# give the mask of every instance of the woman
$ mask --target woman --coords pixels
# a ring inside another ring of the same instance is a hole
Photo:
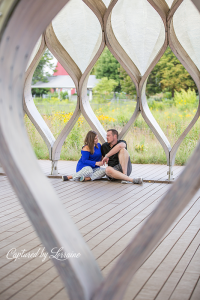
[[[94,180],[102,178],[106,173],[105,174],[105,169],[100,167],[103,165],[102,160],[101,162],[102,157],[101,150],[101,145],[98,141],[98,136],[96,132],[94,131],[89,131],[86,136],[84,143],[86,144],[82,148],[81,153],[81,157],[77,164],[76,171],[76,172],[78,172],[73,175],[66,176],[62,176],[63,181],[66,181],[70,179],[83,181]]]

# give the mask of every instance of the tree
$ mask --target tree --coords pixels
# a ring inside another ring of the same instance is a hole
[[[106,47],[98,60],[94,67],[93,73],[95,74],[98,79],[104,78],[111,79],[115,80],[117,82],[117,86],[115,86],[114,90],[115,92],[119,92],[121,90],[119,74],[121,73],[119,71],[120,65],[119,63],[111,53],[107,47]]]
[[[101,79],[96,85],[93,89],[93,92],[99,95],[103,95],[105,99],[105,95],[110,93],[113,92],[118,83],[115,80],[106,78],[107,77],[105,77]]]
[[[119,70],[120,72],[119,78],[120,78],[121,91],[122,91],[131,96],[135,96],[137,93],[136,94],[136,89],[134,84],[130,77],[127,73],[122,67],[121,65]]]
[[[163,92],[162,91],[161,85],[160,83],[161,77],[159,68],[158,63],[151,72],[148,78],[146,89],[146,92],[147,96],[155,95],[155,94]]]
[[[157,65],[157,67],[159,71],[160,82],[162,90],[168,91],[172,93],[172,97],[174,97],[174,93],[175,91],[188,90],[189,88],[197,90],[197,88],[193,80],[187,71],[184,67],[179,61],[173,53],[169,47],[168,47],[165,53],[160,60]]]
[[[160,79],[159,76],[158,67],[156,66],[151,73],[148,79],[147,87],[146,88],[146,92],[147,96],[157,94],[155,93],[159,93],[162,91],[159,83]],[[120,65],[120,80],[121,90],[127,94],[132,96],[136,95],[136,89],[134,84],[130,77],[124,69]]]
[[[32,95],[35,95],[36,97],[40,97],[44,94],[48,94],[50,91],[50,89],[48,88],[32,88]]]
[[[45,70],[46,68],[51,69],[49,70],[55,71],[55,67],[53,63],[52,64],[53,56],[49,50],[47,48],[39,63],[35,70],[32,80],[32,84],[34,84],[39,81],[46,82],[48,82],[48,77],[51,75],[46,71]]]
[[[184,67],[179,61],[173,53],[169,47],[168,47],[166,51],[159,61],[150,74],[147,82],[146,91],[147,96],[154,95],[163,91],[167,92],[171,92],[173,98],[175,91],[188,90],[189,88],[197,90],[197,88],[193,80],[187,71]],[[122,67],[120,67],[120,82],[122,90],[128,94],[132,95],[136,92],[134,84],[130,78]]]
[[[53,56],[49,50],[47,48],[39,63],[35,70],[32,80],[32,84],[34,84],[39,81],[44,82],[48,82],[48,78],[50,75],[45,69],[47,68],[55,72],[55,67],[53,63],[52,64]],[[43,88],[37,89],[39,88],[33,88],[32,90],[32,94],[38,96],[43,95],[41,94],[46,94],[51,90],[47,88],[41,89]]]

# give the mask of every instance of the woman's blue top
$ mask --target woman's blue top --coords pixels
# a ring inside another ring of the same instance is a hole
[[[83,167],[89,166],[93,168],[97,168],[99,167],[95,165],[96,162],[101,161],[102,156],[101,151],[101,145],[102,144],[98,143],[98,148],[94,147],[94,154],[92,154],[88,151],[81,150],[81,157],[77,164],[76,171],[76,172],[80,171]]]

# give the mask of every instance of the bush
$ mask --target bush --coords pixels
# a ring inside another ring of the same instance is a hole
[[[166,108],[165,104],[159,101],[160,102],[153,100],[149,100],[151,101],[148,101],[149,108],[155,110],[161,110],[161,111],[166,109]]]
[[[121,126],[123,126],[128,123],[129,119],[127,116],[123,115],[119,115],[117,118],[117,123]]]
[[[172,98],[172,93],[170,92],[166,92],[163,94],[163,98],[170,99]]]
[[[69,99],[68,98],[68,92],[66,91],[64,92],[60,92],[60,96],[61,100]]]
[[[186,91],[182,89],[181,92],[175,92],[174,100],[176,107],[182,110],[189,109],[195,106],[196,102],[197,102],[197,98],[195,90],[188,89],[187,91]]]

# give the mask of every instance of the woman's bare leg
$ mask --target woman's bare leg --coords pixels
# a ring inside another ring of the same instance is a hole
[[[92,179],[89,177],[85,177],[84,181],[90,181]]]

